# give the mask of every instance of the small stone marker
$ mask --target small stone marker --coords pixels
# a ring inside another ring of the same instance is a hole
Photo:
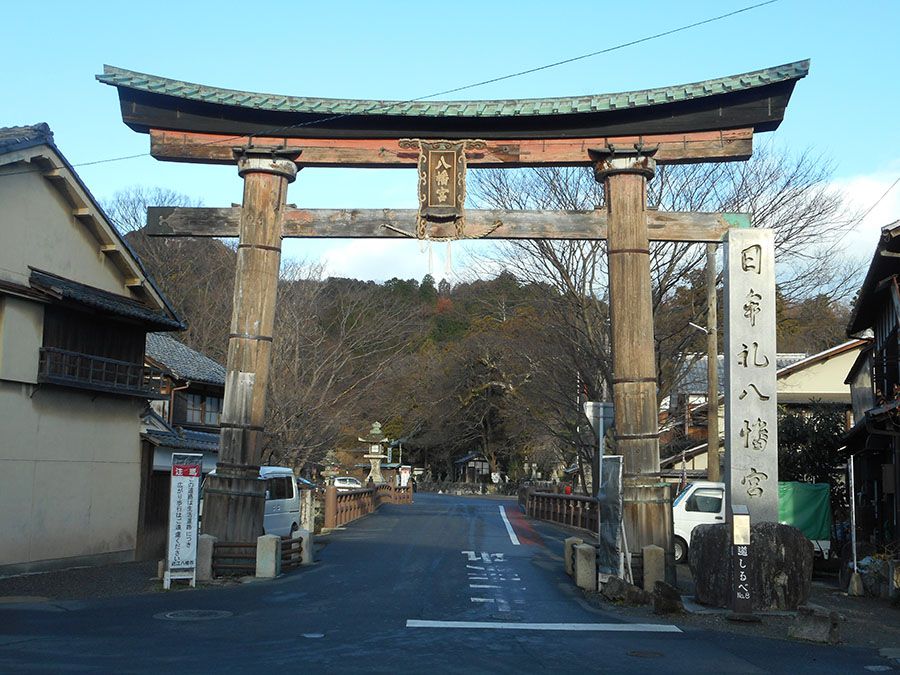
[[[569,537],[564,540],[564,551],[563,553],[565,569],[566,573],[570,576],[574,576],[574,547],[583,543],[583,539],[576,537]]]
[[[587,544],[579,544],[574,547],[575,553],[575,583],[580,588],[591,591],[597,591],[596,550],[593,545]]]
[[[276,578],[280,573],[281,549],[281,538],[275,535],[264,535],[257,538],[256,561],[256,578]]]
[[[656,545],[647,545],[642,548],[643,572],[643,589],[648,592],[655,592],[656,581],[665,581],[665,550]]]
[[[214,544],[218,539],[212,535],[207,534],[203,534],[198,537],[196,576],[197,581],[210,581],[213,577],[213,571],[212,564]]]

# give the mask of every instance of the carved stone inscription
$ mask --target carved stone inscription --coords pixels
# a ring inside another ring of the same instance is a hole
[[[725,382],[726,466],[725,479],[728,504],[745,504],[749,509],[752,522],[778,522],[777,426],[775,306],[774,247],[772,231],[763,229],[731,229],[727,235],[725,245]]]

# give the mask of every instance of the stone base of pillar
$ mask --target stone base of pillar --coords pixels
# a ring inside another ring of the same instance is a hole
[[[204,487],[203,502],[202,533],[211,535],[221,542],[252,542],[264,533],[265,482],[258,478],[259,467],[239,467],[218,465],[216,473],[208,476]]]
[[[625,476],[623,488],[623,519],[628,548],[633,558],[634,584],[640,586],[643,575],[643,566],[642,551],[645,546],[656,545],[664,551],[665,563],[665,581],[674,587],[677,583],[673,543],[674,536],[672,506],[672,485],[651,477]]]

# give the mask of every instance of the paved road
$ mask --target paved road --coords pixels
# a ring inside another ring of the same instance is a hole
[[[514,501],[418,494],[414,506],[390,506],[327,537],[316,565],[270,582],[82,602],[0,606],[0,672],[45,671],[153,672],[430,672],[434,673],[583,672],[761,673],[765,672],[866,673],[866,666],[886,666],[872,650],[827,647],[698,631],[681,632],[672,624],[632,624],[585,604],[563,572],[555,530],[540,525],[537,531],[518,514]],[[164,618],[167,613],[190,610],[222,614],[221,618],[187,621]]]

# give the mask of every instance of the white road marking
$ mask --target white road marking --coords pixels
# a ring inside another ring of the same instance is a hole
[[[484,571],[484,566],[467,565],[465,566],[469,569],[472,569]]]
[[[501,587],[497,585],[483,584],[469,584],[470,589],[471,588],[487,588],[496,589]]]
[[[474,562],[479,559],[478,558],[475,553],[474,551],[470,551],[465,550],[461,551],[462,554],[467,555],[470,562]]]
[[[529,623],[507,622],[456,621],[407,620],[406,628],[447,628],[480,629],[531,630],[564,631],[632,632],[679,633],[683,632],[676,626],[667,624],[652,624],[630,623],[615,624],[605,623]],[[473,598],[472,601],[480,601]]]
[[[495,602],[495,598],[482,598],[470,597],[470,601],[474,602],[485,603],[491,603]]]
[[[469,578],[471,580],[487,580],[490,579],[486,576],[474,576],[470,575]]]
[[[500,514],[512,543],[512,544],[517,546],[521,544],[520,543],[508,519],[504,506],[500,505],[499,508]]]

